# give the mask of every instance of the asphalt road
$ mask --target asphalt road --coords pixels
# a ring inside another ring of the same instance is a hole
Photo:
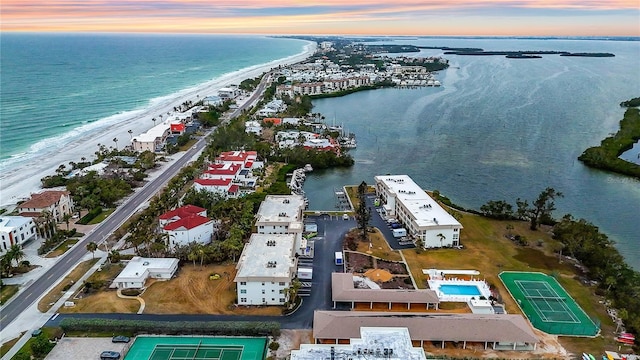
[[[87,252],[86,244],[93,242],[99,244],[118,228],[137,211],[139,207],[154,195],[172,178],[198,153],[206,146],[208,137],[204,136],[181,157],[155,178],[133,194],[105,220],[95,227],[93,231],[86,236],[79,243],[66,253],[49,269],[39,278],[32,283],[26,290],[19,294],[3,308],[0,320],[0,328],[4,328],[10,325],[21,313],[35,302],[41,295],[45,294],[50,286],[63,278],[66,273],[74,267]],[[266,74],[250,98],[230,115],[231,119],[239,115],[245,109],[253,105],[262,95],[270,74]]]

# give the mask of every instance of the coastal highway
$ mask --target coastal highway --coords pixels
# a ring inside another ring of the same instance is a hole
[[[154,179],[138,190],[132,195],[106,219],[96,227],[71,249],[64,254],[56,263],[22,292],[14,297],[2,310],[0,321],[0,328],[6,328],[26,309],[41,297],[46,294],[47,290],[60,280],[87,254],[86,245],[91,242],[99,244],[109,236],[137,211],[141,205],[147,201],[154,195],[172,178],[196,155],[205,148],[208,136],[204,136],[188,150]],[[271,73],[267,73],[252,95],[235,110],[229,117],[229,120],[239,115],[244,110],[252,106],[262,95]]]

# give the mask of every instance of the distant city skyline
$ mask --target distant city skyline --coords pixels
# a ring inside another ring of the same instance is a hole
[[[640,11],[637,0],[403,0],[397,2],[376,0],[270,0],[266,1],[248,0],[157,0],[35,0],[27,2],[23,0],[2,0],[2,32],[26,31],[33,32],[113,32],[250,34],[291,35],[423,35],[466,36],[640,36]]]

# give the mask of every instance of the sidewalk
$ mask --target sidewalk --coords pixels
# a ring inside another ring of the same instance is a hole
[[[9,360],[18,352],[31,337],[31,332],[36,329],[41,328],[51,317],[55,316],[56,313],[73,294],[80,289],[86,279],[94,273],[99,267],[103,265],[107,258],[107,253],[100,251],[96,251],[96,257],[100,258],[89,271],[85,274],[45,313],[41,313],[38,309],[38,302],[40,298],[50,291],[57,285],[58,281],[54,282],[44,295],[43,294],[13,322],[5,329],[0,330],[0,338],[3,343],[16,338],[20,335],[22,331],[26,331],[21,337],[19,341],[9,350],[1,360]],[[91,260],[92,255],[88,252],[81,261]],[[72,268],[65,276],[73,270]]]

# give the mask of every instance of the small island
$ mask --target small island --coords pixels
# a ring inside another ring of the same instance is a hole
[[[640,139],[640,108],[640,97],[620,103],[620,106],[629,108],[625,112],[624,117],[620,122],[620,128],[617,133],[604,139],[599,146],[591,147],[586,150],[577,158],[589,167],[606,170],[620,174],[634,177],[640,179],[640,165],[629,162],[619,158],[622,153],[632,148],[635,143]]]
[[[489,51],[479,48],[461,48],[441,47],[421,46],[417,46],[417,48],[424,49],[444,50],[444,54],[451,55],[478,56],[486,56],[503,55],[507,58],[514,59],[525,59],[540,58],[544,55],[554,55],[580,57],[615,57],[615,54],[609,53],[588,53],[584,52],[578,53],[573,53],[565,51]]]

